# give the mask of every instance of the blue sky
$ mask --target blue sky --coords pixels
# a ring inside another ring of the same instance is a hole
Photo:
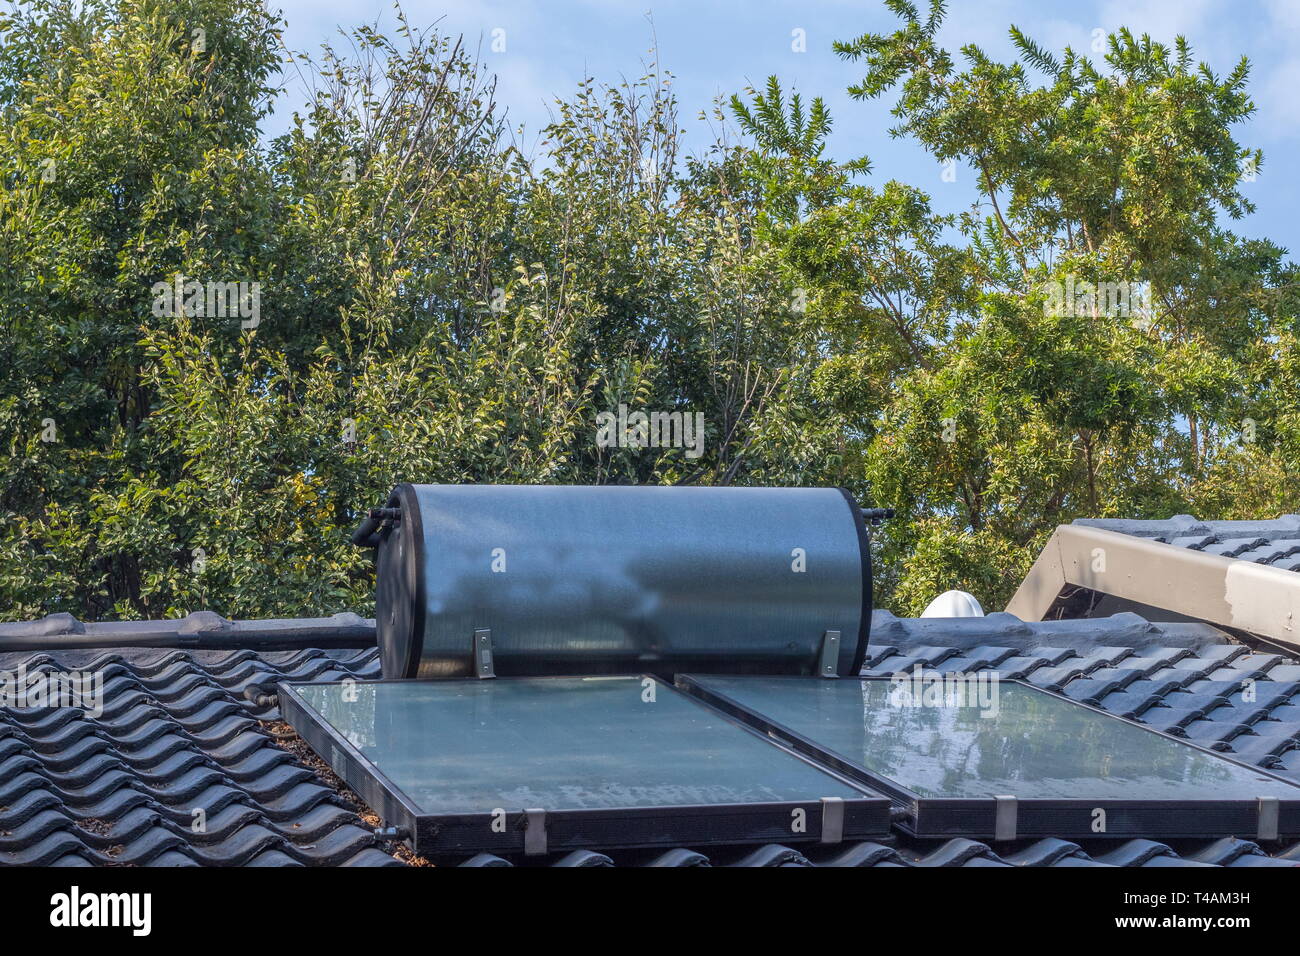
[[[892,29],[895,19],[878,0],[722,0],[718,2],[586,0],[406,0],[401,4],[413,26],[438,24],[443,33],[462,34],[498,78],[498,101],[508,108],[512,124],[526,127],[522,145],[533,144],[555,98],[568,96],[585,74],[607,82],[640,76],[656,39],[660,64],[673,73],[688,144],[703,146],[713,134],[695,117],[716,98],[762,82],[772,72],[808,98],[821,95],[836,121],[830,151],[839,160],[865,154],[873,161],[872,181],[898,178],[929,191],[941,212],[967,208],[974,197],[972,175],[959,167],[955,183],[942,181],[940,166],[911,143],[888,137],[890,100],[861,102],[850,99],[845,88],[860,78],[857,65],[836,58],[830,44],[872,30]],[[951,50],[973,41],[995,56],[1013,56],[1006,28],[1014,23],[1051,50],[1068,45],[1090,53],[1095,29],[1110,31],[1124,25],[1166,43],[1181,33],[1191,41],[1196,55],[1222,76],[1245,54],[1252,62],[1251,90],[1258,108],[1255,116],[1236,130],[1239,142],[1264,150],[1264,165],[1255,181],[1243,185],[1259,211],[1234,226],[1242,234],[1272,238],[1300,258],[1300,195],[1293,158],[1300,136],[1300,0],[978,0],[954,0],[940,38]],[[338,28],[376,22],[392,27],[392,6],[344,0],[323,4],[297,0],[269,0],[288,20],[286,40],[291,49],[316,53],[322,43],[338,39]],[[504,30],[505,51],[491,51],[494,30]],[[804,31],[806,53],[794,50],[795,31]]]

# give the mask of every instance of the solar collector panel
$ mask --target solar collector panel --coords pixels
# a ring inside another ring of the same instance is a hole
[[[911,815],[904,827],[922,835],[1008,836],[1051,834],[1063,837],[1265,835],[1274,815],[1284,833],[1300,831],[1300,789],[1281,778],[1037,688],[1011,681],[996,682],[996,700],[985,699],[918,699],[906,685],[885,678],[826,681],[804,678],[696,676],[679,677],[679,686],[809,756],[895,798]]]
[[[649,676],[422,681],[289,685],[281,698],[287,719],[384,818],[406,829],[418,853],[533,852],[589,846],[637,846],[815,840],[886,833],[889,801],[774,744],[725,715]]]

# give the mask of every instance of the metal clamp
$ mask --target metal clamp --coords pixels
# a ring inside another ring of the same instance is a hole
[[[527,809],[523,811],[525,824],[524,835],[524,855],[529,856],[535,856],[544,855],[548,852],[546,828],[546,812],[542,809]]]
[[[1018,802],[1016,797],[1005,795],[994,796],[995,804],[995,826],[994,839],[1000,841],[1008,841],[1017,839]]]
[[[1279,839],[1279,828],[1280,808],[1279,797],[1258,797],[1258,821],[1256,839],[1262,841],[1274,841]]]
[[[841,632],[837,630],[826,630],[823,635],[820,654],[818,672],[821,677],[831,679],[838,677],[838,664]]]
[[[839,797],[821,797],[822,814],[820,842],[824,844],[840,843],[843,839],[844,825],[844,799]]]
[[[475,629],[473,637],[473,648],[474,670],[477,677],[481,679],[495,678],[491,629]]]

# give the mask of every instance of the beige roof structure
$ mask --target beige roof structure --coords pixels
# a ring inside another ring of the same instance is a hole
[[[1271,521],[1202,521],[1183,514],[1164,521],[1140,521],[1084,519],[1057,528],[1005,610],[1026,621],[1108,615],[1132,609],[1150,620],[1205,622],[1294,651],[1300,647],[1300,515],[1286,515]]]

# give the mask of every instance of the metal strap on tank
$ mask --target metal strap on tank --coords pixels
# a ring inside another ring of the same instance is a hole
[[[525,821],[524,840],[524,854],[529,857],[547,854],[546,812],[542,809],[525,809],[524,814]]]
[[[1000,795],[994,797],[995,803],[995,828],[994,839],[1000,841],[1017,839],[1017,829],[1018,804],[1016,796]]]
[[[821,834],[820,843],[840,843],[843,838],[844,812],[844,799],[839,797],[823,797],[821,799],[822,811]]]
[[[495,678],[491,629],[475,629],[473,637],[473,651],[474,669],[476,676],[482,679]]]
[[[841,632],[837,630],[826,630],[823,635],[819,663],[819,675],[824,678],[838,678],[838,663]]]
[[[1258,821],[1256,839],[1264,841],[1273,841],[1279,839],[1279,820],[1280,810],[1279,797],[1258,797]]]

